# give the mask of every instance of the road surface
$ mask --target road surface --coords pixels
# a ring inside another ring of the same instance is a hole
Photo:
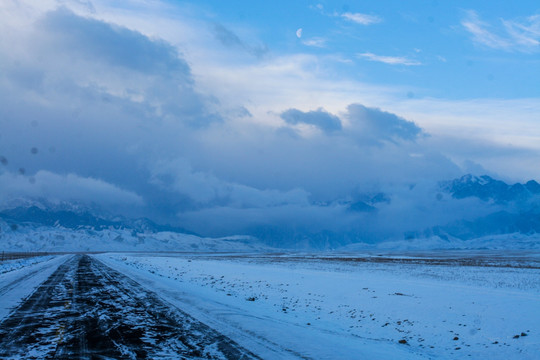
[[[258,357],[228,338],[195,319],[186,313],[166,303],[155,294],[145,289],[134,281],[87,255],[77,255],[68,259],[30,296],[0,324],[0,359],[258,359]]]

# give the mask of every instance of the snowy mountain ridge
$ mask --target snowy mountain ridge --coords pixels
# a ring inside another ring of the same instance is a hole
[[[528,235],[520,233],[511,233],[501,235],[485,236],[467,240],[456,238],[435,236],[403,240],[389,241],[372,244],[364,243],[355,243],[338,248],[339,251],[358,251],[367,250],[390,251],[406,251],[449,250],[540,250],[540,234],[532,234]]]
[[[195,235],[194,233],[179,227],[167,225],[160,225],[146,218],[129,219],[121,216],[109,217],[87,208],[81,207],[70,207],[66,206],[49,208],[40,204],[32,204],[29,206],[21,206],[0,210],[0,217],[6,221],[15,224],[25,224],[31,226],[40,226],[61,227],[75,230],[82,229],[96,230],[115,229],[128,229],[140,233],[153,233],[165,231]]]
[[[453,180],[440,182],[433,188],[416,189],[413,185],[407,190],[395,194],[382,192],[353,196],[328,202],[313,203],[316,208],[331,209],[351,223],[356,222],[352,228],[333,229],[329,228],[286,227],[271,223],[255,225],[243,236],[207,238],[199,236],[180,227],[158,224],[147,218],[130,219],[122,216],[113,216],[102,213],[97,209],[78,204],[65,203],[53,204],[37,200],[22,200],[0,209],[0,239],[3,248],[33,251],[94,251],[117,250],[166,251],[250,251],[273,248],[309,249],[326,250],[339,248],[344,246],[361,247],[365,244],[376,246],[443,248],[540,248],[537,238],[540,234],[540,184],[533,180],[523,183],[509,184],[486,175],[474,176],[469,174]],[[410,216],[411,209],[416,211]]]
[[[207,252],[225,252],[268,251],[273,250],[250,236],[235,236],[219,238],[206,238],[189,234],[165,231],[152,233],[139,233],[129,229],[110,228],[97,230],[85,228],[73,229],[61,227],[19,225],[9,224],[0,219],[0,250],[7,251],[80,252],[123,251],[134,251]]]
[[[456,199],[461,199],[469,197],[476,197],[482,200],[487,201],[491,200],[497,203],[504,203],[514,201],[525,201],[530,199],[535,196],[540,194],[540,184],[534,180],[530,180],[524,184],[518,183],[510,185],[500,180],[494,179],[487,175],[477,176],[467,174],[458,179],[450,181],[439,182],[441,190],[448,192]]]

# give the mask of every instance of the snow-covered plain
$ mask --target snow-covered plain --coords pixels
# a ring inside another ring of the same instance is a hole
[[[540,276],[538,252],[502,260],[492,253],[495,266],[476,266],[434,265],[420,256],[418,261],[398,261],[402,259],[415,260],[415,255],[395,255],[390,262],[357,261],[360,257],[337,255],[328,256],[244,254],[240,255],[166,254],[101,254],[96,257],[156,292],[166,300],[188,312],[264,358],[365,359],[455,359],[459,358],[488,359],[538,359],[540,346]]]
[[[417,250],[421,251],[430,250],[508,250],[536,250],[540,249],[540,234],[535,234],[510,233],[505,234],[485,236],[467,240],[463,240],[456,238],[451,238],[443,239],[438,236],[434,236],[426,238],[418,238],[407,240],[384,241],[372,244],[362,243],[354,243],[342,247],[341,250],[346,251],[378,250],[389,251],[408,251]]]
[[[0,274],[2,274],[13,271],[23,268],[49,260],[53,258],[53,256],[34,256],[36,257],[31,257],[8,260],[0,262]]]

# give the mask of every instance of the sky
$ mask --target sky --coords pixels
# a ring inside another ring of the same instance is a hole
[[[23,199],[39,199],[54,203],[73,202],[128,216],[141,216],[179,225],[207,236],[268,232],[293,234],[330,231],[388,237],[385,222],[399,223],[400,234],[412,220],[418,227],[451,220],[449,208],[463,209],[463,203],[441,206],[431,197],[438,181],[453,179],[467,173],[486,174],[511,182],[540,179],[540,5],[537,1],[504,2],[482,1],[385,1],[371,2],[291,1],[255,2],[127,0],[5,0],[0,5],[0,202],[3,207]],[[376,220],[346,211],[345,205],[381,192],[393,195],[393,202]]]

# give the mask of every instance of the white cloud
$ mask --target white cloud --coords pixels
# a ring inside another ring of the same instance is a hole
[[[296,30],[296,34],[297,38],[301,38],[302,36],[303,29],[301,28],[300,28]]]
[[[380,62],[391,65],[396,65],[415,66],[422,65],[422,63],[418,61],[404,57],[388,56],[384,56],[378,55],[368,52],[358,54],[358,57],[367,59],[371,61]]]
[[[319,37],[314,37],[303,41],[304,46],[305,45],[315,47],[325,47],[327,41],[325,38]]]
[[[472,160],[502,177],[508,177],[513,181],[523,181],[533,178],[540,178],[540,172],[534,164],[540,151],[540,125],[536,120],[540,115],[540,99],[536,98],[524,99],[488,99],[450,100],[430,98],[426,99],[416,99],[402,102],[398,101],[392,104],[389,103],[384,107],[407,118],[412,119],[433,136],[426,140],[460,165],[467,160]]]
[[[503,20],[503,23],[508,33],[515,41],[518,46],[522,46],[528,49],[539,49],[540,41],[540,15],[535,15],[529,17],[523,21],[513,20]]]
[[[462,20],[462,24],[467,31],[473,36],[473,41],[480,44],[493,48],[500,49],[507,49],[512,46],[508,40],[493,33],[488,29],[489,25],[485,22],[481,21],[477,13],[473,11],[468,11],[466,18]]]
[[[370,15],[359,13],[353,13],[348,12],[341,14],[341,18],[342,17],[350,21],[363,25],[369,25],[377,23],[379,23],[383,20],[379,17],[374,15]]]
[[[468,10],[464,18],[461,22],[462,26],[472,35],[472,40],[477,44],[491,48],[508,51],[535,52],[540,51],[540,15],[536,15],[530,16],[524,19],[514,19],[510,20],[500,19],[502,26],[497,27],[481,20],[476,11]]]

